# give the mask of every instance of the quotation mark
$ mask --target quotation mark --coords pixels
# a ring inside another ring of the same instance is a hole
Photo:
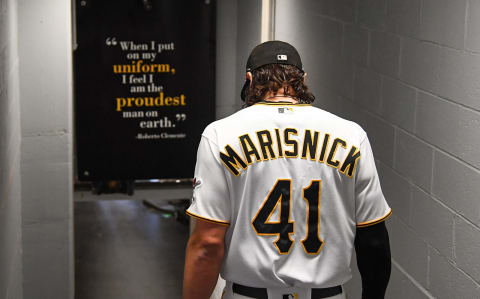
[[[111,38],[112,37],[108,37],[106,40],[106,45],[109,46],[113,46],[117,45],[117,42],[115,37]]]
[[[177,121],[185,121],[186,119],[186,114],[176,114],[176,117]]]

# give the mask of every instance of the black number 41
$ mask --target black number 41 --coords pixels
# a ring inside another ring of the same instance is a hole
[[[294,242],[289,235],[294,233],[295,222],[290,219],[291,195],[291,180],[287,179],[279,179],[269,193],[253,220],[252,225],[255,231],[259,235],[277,235],[278,237],[274,243],[280,254],[288,254]],[[304,249],[308,254],[318,254],[324,243],[319,236],[320,216],[320,204],[321,180],[312,180],[309,186],[303,189],[303,198],[307,203],[307,236],[301,242]],[[279,207],[279,221],[271,221],[269,220],[272,215]]]

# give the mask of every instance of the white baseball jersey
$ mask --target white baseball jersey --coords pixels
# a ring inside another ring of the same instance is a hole
[[[253,287],[275,288],[290,287],[329,287],[343,284],[351,278],[350,263],[356,227],[372,225],[385,219],[392,213],[382,193],[370,144],[365,132],[356,124],[310,105],[262,102],[244,109],[226,118],[212,123],[204,130],[198,151],[193,198],[187,213],[201,219],[229,225],[225,238],[226,248],[221,274],[225,280]]]

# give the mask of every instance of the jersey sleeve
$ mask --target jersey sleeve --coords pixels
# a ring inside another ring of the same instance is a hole
[[[382,221],[383,221],[391,215],[391,209],[386,201],[382,192],[378,175],[376,168],[371,146],[367,137],[365,137],[360,146],[360,152],[361,154],[355,179],[356,220],[357,227],[363,227],[373,225]]]
[[[231,217],[231,207],[227,183],[224,171],[219,159],[219,152],[216,145],[208,138],[202,135],[197,154],[197,160],[195,170],[194,187],[193,194],[190,206],[187,210],[188,215],[208,221],[220,224],[229,225]]]

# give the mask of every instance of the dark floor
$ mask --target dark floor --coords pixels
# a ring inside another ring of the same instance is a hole
[[[164,216],[160,213],[145,206],[138,200],[97,200],[99,201],[75,202],[75,299],[120,299],[181,298],[181,290],[184,262],[184,254],[189,231],[187,226]]]

